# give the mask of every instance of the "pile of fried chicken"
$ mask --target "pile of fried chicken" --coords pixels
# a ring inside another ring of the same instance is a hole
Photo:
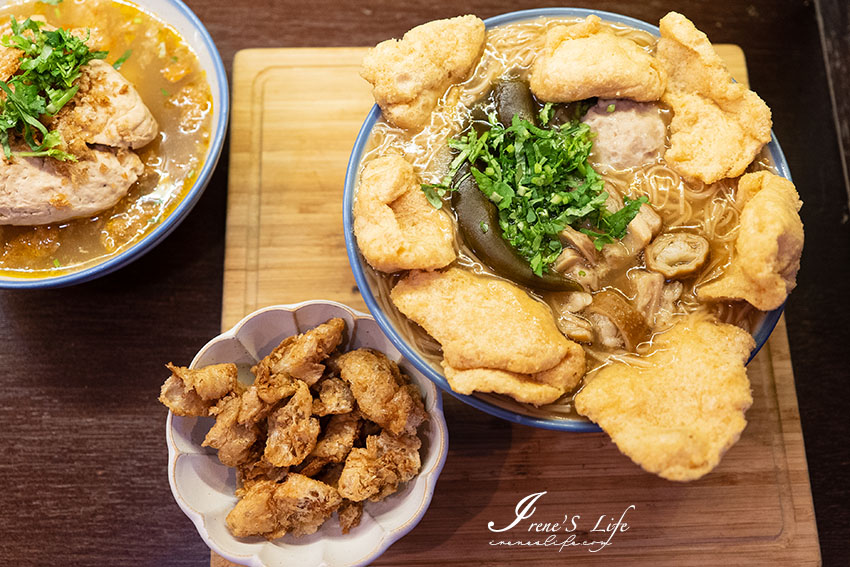
[[[400,370],[397,364],[378,351],[367,349],[339,352],[345,336],[345,322],[337,317],[302,334],[288,338],[250,369],[256,378],[248,388],[239,383],[237,366],[229,362],[195,369],[166,365],[172,374],[163,385],[159,399],[177,416],[215,416],[216,421],[202,444],[217,449],[220,462],[237,469],[239,501],[227,517],[227,526],[235,537],[262,536],[271,540],[289,533],[298,536],[314,533],[336,511],[343,534],[360,524],[364,500],[381,501],[418,473],[421,467],[417,429],[427,418],[420,392]]]

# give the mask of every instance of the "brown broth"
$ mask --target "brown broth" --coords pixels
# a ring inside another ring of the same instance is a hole
[[[20,278],[54,276],[83,269],[125,250],[149,233],[180,204],[196,179],[210,143],[212,114],[212,97],[206,75],[195,54],[174,28],[129,2],[108,0],[67,0],[56,6],[35,2],[14,3],[0,9],[0,22],[6,23],[12,14],[20,21],[30,16],[42,16],[55,27],[91,29],[92,49],[109,50],[106,62],[113,63],[130,49],[131,54],[119,70],[134,85],[158,122],[160,131],[155,140],[137,152],[145,165],[145,172],[115,206],[92,217],[39,226],[0,226],[0,276]]]

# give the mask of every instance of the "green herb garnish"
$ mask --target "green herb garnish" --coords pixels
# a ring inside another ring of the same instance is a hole
[[[160,90],[162,95],[165,97],[169,97],[170,95],[170,94],[165,88],[161,88]]]
[[[39,2],[45,4],[53,6],[56,6],[62,3],[63,0],[39,0]]]
[[[612,103],[607,106],[606,111],[609,113],[613,113],[616,109],[616,108],[615,104]]]
[[[483,221],[481,221],[480,226],[481,231],[486,234],[489,230],[489,224]]]
[[[7,81],[0,80],[0,87],[5,95],[4,99],[0,98],[0,143],[7,158],[14,155],[36,157],[48,156],[63,161],[76,161],[76,157],[62,150],[64,143],[58,131],[49,131],[41,121],[42,116],[53,117],[77,92],[79,87],[73,84],[81,75],[80,67],[95,59],[104,59],[108,53],[104,51],[91,52],[85,43],[89,38],[82,39],[74,36],[64,29],[45,31],[41,30],[42,23],[28,19],[21,24],[11,17],[11,34],[0,38],[1,45],[23,51],[20,59],[19,72]],[[31,151],[23,152],[12,152],[10,144],[10,131],[21,135]]]
[[[127,51],[113,63],[113,67],[117,70],[123,65],[132,54],[132,49],[128,49]]]
[[[53,266],[56,268],[60,268],[61,266],[61,264],[58,259],[53,259]]]
[[[490,118],[490,129],[480,136],[471,128],[460,137],[449,141],[449,146],[458,153],[451,165],[448,173],[440,183],[422,185],[429,202],[437,208],[442,205],[442,197],[459,184],[460,180],[453,180],[462,165],[467,162],[480,190],[498,207],[501,234],[528,262],[535,274],[541,275],[550,268],[564,249],[558,234],[570,225],[593,238],[597,249],[624,237],[628,226],[642,204],[649,201],[645,196],[635,200],[624,199],[626,206],[612,214],[605,206],[608,195],[604,190],[604,181],[587,161],[592,147],[592,135],[589,127],[575,119],[561,126],[541,128],[515,115],[510,126],[504,128],[493,114]],[[540,114],[541,122],[551,117],[551,108],[544,107]]]

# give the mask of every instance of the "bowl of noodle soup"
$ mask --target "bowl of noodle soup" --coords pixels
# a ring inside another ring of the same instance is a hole
[[[457,134],[458,117],[444,96],[426,128],[413,133],[394,127],[384,120],[379,105],[373,106],[356,139],[346,173],[343,209],[346,247],[357,285],[369,309],[384,332],[405,358],[442,389],[468,404],[487,413],[516,423],[548,429],[579,432],[598,432],[598,426],[574,411],[571,393],[552,404],[537,407],[517,402],[505,396],[479,393],[464,396],[452,390],[440,364],[442,353],[440,345],[421,328],[399,312],[390,298],[390,291],[400,279],[400,274],[384,274],[372,268],[360,252],[353,228],[353,208],[361,171],[368,162],[390,150],[403,154],[421,175],[423,183],[435,183],[446,168],[445,150],[448,139]],[[782,306],[772,311],[759,311],[745,302],[718,302],[707,305],[696,298],[695,289],[703,283],[717,278],[729,263],[737,232],[740,210],[735,201],[736,179],[727,179],[708,185],[698,182],[686,182],[659,158],[657,162],[622,175],[616,171],[604,173],[605,181],[631,199],[645,194],[667,227],[699,229],[711,243],[710,260],[698,277],[686,282],[678,307],[685,313],[699,313],[743,328],[753,335],[756,345],[750,356],[750,361],[767,340],[782,313]],[[528,70],[537,50],[541,48],[546,27],[597,15],[619,35],[625,35],[644,48],[653,45],[660,33],[658,27],[627,16],[595,10],[571,8],[546,8],[514,12],[484,20],[488,34],[484,54],[471,76],[460,84],[457,107],[466,112],[488,92],[493,83],[518,68]],[[771,140],[756,157],[747,172],[766,170],[790,180],[790,171],[778,141],[771,132]],[[492,274],[461,241],[457,264],[475,272]],[[583,344],[588,362],[588,374],[598,370],[610,359],[621,359]],[[629,361],[640,365],[640,355],[651,348],[651,340],[639,345]]]

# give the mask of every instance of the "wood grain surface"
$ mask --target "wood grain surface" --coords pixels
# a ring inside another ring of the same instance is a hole
[[[226,204],[229,163],[227,146],[206,191],[192,213],[163,243],[133,264],[99,280],[65,289],[38,291],[0,291],[0,479],[6,488],[0,497],[0,564],[17,566],[208,566],[209,551],[171,496],[166,475],[165,410],[156,400],[165,361],[185,364],[220,329]],[[824,566],[846,565],[850,552],[850,420],[846,419],[850,380],[847,361],[850,313],[850,226],[836,117],[841,117],[843,139],[848,141],[850,44],[847,39],[850,5],[844,0],[673,0],[641,2],[630,0],[572,0],[567,4],[613,11],[656,23],[669,9],[688,15],[715,43],[738,43],[747,54],[751,84],[773,111],[774,124],[805,205],[801,212],[806,228],[806,248],[797,287],[786,306],[789,338]],[[209,30],[230,73],[236,51],[252,47],[371,46],[425,21],[472,12],[484,18],[519,9],[564,5],[560,0],[360,0],[354,2],[281,0],[185,0]],[[453,428],[452,447],[499,455],[502,431],[497,423]],[[504,473],[519,477],[522,462]],[[826,71],[833,73],[834,107]],[[475,443],[492,436],[493,449]],[[474,515],[477,504],[460,501]],[[790,558],[777,565],[795,565]],[[735,512],[721,509],[718,516]]]
[[[602,565],[611,563],[678,565],[683,557],[699,553],[710,566],[723,556],[756,565],[791,559],[798,565],[817,565],[820,557],[786,336],[783,319],[770,342],[748,368],[755,398],[746,432],[715,472],[695,484],[671,483],[646,474],[622,455],[604,434],[576,434],[539,430],[502,422],[443,395],[451,437],[449,456],[431,506],[419,526],[387,551],[376,565],[455,565],[492,562],[554,565],[569,561]],[[233,124],[222,325],[227,328],[258,307],[322,297],[365,308],[347,264],[341,216],[341,195],[348,154],[360,126],[373,101],[358,71],[364,48],[247,50],[236,54],[233,72]],[[527,495],[547,491],[537,504],[536,521],[561,522],[564,515],[579,515],[577,540],[598,540],[598,534],[589,532],[601,516],[611,523],[628,508],[631,528],[600,554],[578,547],[564,550],[496,547],[495,542],[546,538],[527,531],[529,520],[505,534],[495,534],[486,527],[491,520],[498,527],[509,525],[518,502]],[[747,84],[746,63],[738,45],[716,46],[737,80]],[[457,443],[452,433],[463,430],[464,435]]]

